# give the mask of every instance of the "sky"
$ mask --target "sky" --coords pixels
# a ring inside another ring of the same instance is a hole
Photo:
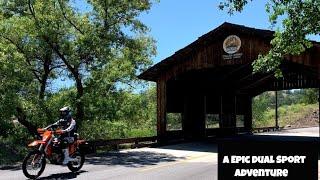
[[[155,4],[148,13],[144,13],[139,17],[150,29],[150,34],[156,41],[157,51],[158,55],[152,60],[156,63],[171,55],[175,52],[191,43],[204,34],[216,28],[224,22],[228,22],[263,29],[270,29],[270,24],[268,21],[268,16],[265,11],[266,0],[257,0],[249,3],[241,13],[236,13],[231,16],[226,11],[221,11],[218,7],[220,0],[160,0],[160,3]]]
[[[140,20],[150,28],[149,35],[153,37],[156,41],[157,51],[157,55],[153,59],[154,64],[170,56],[179,50],[191,43],[204,34],[216,28],[224,22],[228,22],[243,25],[250,27],[275,30],[271,28],[268,15],[265,10],[265,5],[268,0],[256,0],[248,3],[241,13],[236,13],[233,15],[229,15],[226,10],[223,11],[218,8],[219,3],[223,0],[160,0],[160,2],[154,4],[150,10],[146,13],[142,13],[139,17]],[[75,0],[74,2],[76,7],[83,11],[91,10],[83,2],[83,0]],[[63,81],[57,80],[58,87],[68,87],[72,85],[69,80]],[[310,36],[311,39],[319,41],[320,37]]]
[[[282,28],[278,26],[272,28],[269,22],[269,17],[265,10],[265,6],[268,0],[256,0],[248,3],[241,13],[236,13],[233,15],[229,15],[226,10],[223,11],[218,8],[219,3],[224,0],[160,0],[160,3],[155,4],[148,13],[144,13],[138,18],[150,28],[150,35],[157,41],[156,45],[158,54],[153,58],[154,64],[170,56],[180,49],[181,49],[194,41],[199,37],[214,29],[223,23],[226,22],[243,25],[256,28],[265,29],[276,30],[275,28]],[[309,36],[310,39],[320,41],[319,36]]]

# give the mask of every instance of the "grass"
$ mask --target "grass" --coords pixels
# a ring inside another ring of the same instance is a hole
[[[143,137],[156,136],[156,129],[154,128],[152,129],[144,128],[142,129],[129,129],[126,134],[126,136],[131,138],[132,137]]]

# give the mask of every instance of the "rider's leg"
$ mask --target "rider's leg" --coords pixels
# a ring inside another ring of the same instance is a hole
[[[62,164],[64,164],[64,165],[73,160],[74,159],[69,157],[69,151],[67,147],[66,149],[62,149],[62,150],[64,154],[64,160]]]
[[[69,147],[68,149],[69,145],[67,141],[63,141],[62,144],[63,142],[62,149],[62,150],[64,154],[64,160],[62,164],[64,164],[64,165],[73,160],[74,160],[74,158],[70,158],[69,153],[70,155],[69,151]]]

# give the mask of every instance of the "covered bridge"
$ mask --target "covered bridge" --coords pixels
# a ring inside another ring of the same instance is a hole
[[[182,117],[182,134],[184,138],[202,138],[206,136],[221,132],[238,132],[240,131],[251,132],[252,128],[252,98],[257,95],[266,91],[282,90],[304,88],[319,88],[320,70],[320,44],[313,41],[313,47],[306,50],[306,52],[298,56],[287,56],[281,67],[284,77],[276,80],[273,73],[253,73],[251,63],[257,58],[259,54],[264,54],[269,51],[274,32],[269,30],[262,30],[229,23],[223,23],[222,25],[202,36],[192,43],[169,57],[163,60],[139,75],[139,79],[157,82],[157,134],[160,140],[164,140],[172,138],[172,133],[167,130],[167,113],[181,113]],[[217,114],[219,118],[219,128],[214,130],[210,129],[206,129],[205,122],[207,114]],[[238,119],[242,118],[243,124],[239,126]]]

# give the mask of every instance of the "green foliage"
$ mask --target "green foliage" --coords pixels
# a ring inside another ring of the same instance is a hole
[[[39,97],[32,97],[32,103],[28,100],[27,104],[29,108],[33,110],[40,109],[45,115],[33,115],[40,119],[45,119],[46,123],[52,116],[50,106],[52,104],[46,102],[50,92],[48,86],[51,81],[61,77],[66,78],[70,78],[75,81],[76,96],[69,100],[74,104],[75,114],[79,121],[86,118],[86,113],[83,108],[86,103],[85,94],[95,91],[99,88],[103,91],[110,87],[114,87],[121,83],[125,84],[140,83],[136,79],[136,74],[147,68],[151,63],[150,57],[155,54],[154,40],[147,35],[148,29],[138,18],[139,14],[150,9],[153,1],[140,1],[136,0],[132,1],[122,1],[112,0],[108,1],[92,0],[83,3],[90,9],[85,12],[79,11],[74,5],[74,1],[64,0],[53,0],[43,1],[39,0],[17,1],[10,1],[0,1],[0,38],[4,48],[0,51],[5,57],[12,53],[11,60],[15,59],[28,72],[35,83],[36,91]]]
[[[182,114],[180,113],[167,113],[167,130],[181,130],[182,128]]]
[[[289,126],[287,125],[293,126],[298,123],[300,122],[298,121],[312,114],[318,110],[319,104],[306,104],[302,103],[300,104],[284,105],[278,108],[279,116],[279,126],[282,127]],[[273,108],[269,108],[268,110],[264,112],[262,119],[255,121],[254,119],[253,123],[253,127],[268,127],[275,126],[275,109]]]
[[[83,138],[84,137],[89,140],[102,139],[125,138],[125,131],[127,128],[126,124],[123,122],[118,121],[114,122],[112,122],[105,120],[95,120],[91,121],[89,120],[85,122],[84,123],[82,127],[81,125],[80,134]]]
[[[98,120],[88,121],[90,120],[87,121],[86,120],[79,130],[81,137],[82,137],[88,140],[92,140],[103,139],[101,140],[110,139],[128,138],[135,137],[142,137],[155,136],[156,134],[155,127],[149,127],[142,124],[138,127],[135,128],[131,127],[129,123],[125,121],[118,121]]]
[[[319,89],[305,89],[307,90],[302,90],[300,96],[302,96],[301,103],[312,104],[314,104],[318,102],[319,96]]]
[[[12,128],[12,124],[10,122],[14,117],[16,107],[19,106],[22,99],[30,99],[35,92],[34,83],[32,77],[27,68],[23,67],[23,63],[21,63],[21,58],[23,58],[19,53],[11,49],[11,46],[8,46],[0,41],[0,103],[0,135],[7,136],[10,134],[6,131]]]
[[[88,113],[88,119],[79,131],[85,136],[83,137],[94,138],[106,139],[132,137],[154,136],[156,131],[156,96],[155,87],[151,86],[148,90],[140,93],[135,93],[123,91],[111,91],[107,94],[103,93],[96,93],[94,98],[89,94],[85,94],[86,101],[91,102],[85,108]],[[99,129],[95,132],[89,132],[93,129]],[[92,121],[96,123],[91,123]]]
[[[136,129],[129,128],[127,132],[126,133],[126,137],[130,138],[137,137],[149,137],[158,135],[156,133],[156,126],[152,126],[154,127],[140,128],[142,127],[138,128],[134,128]]]
[[[286,125],[293,124],[300,119],[313,112],[318,110],[318,95],[319,89],[300,89],[302,90],[286,91],[278,91],[278,109],[280,126],[284,126]],[[275,126],[275,92],[265,92],[254,98],[253,101],[252,111],[254,127],[258,127]]]
[[[252,117],[254,122],[259,121],[263,121],[264,119],[265,112],[272,106],[271,102],[273,101],[272,95],[271,94],[267,92],[255,97],[253,100],[252,109]]]
[[[273,0],[268,0],[266,6],[266,10],[269,15],[269,20],[272,26],[277,25],[279,20],[281,20],[281,29],[277,30],[271,43],[272,47],[270,51],[265,55],[260,55],[253,65],[254,72],[262,71],[271,72],[275,71],[275,77],[281,77],[282,74],[279,66],[286,55],[298,55],[312,46],[312,43],[306,39],[308,35],[318,35],[320,32],[320,0],[307,0],[303,1],[299,0],[285,0],[281,1]],[[227,8],[229,13],[231,14],[236,11],[241,12],[246,4],[248,3],[248,0],[226,0],[220,3],[220,9]]]
[[[220,2],[220,3],[218,7],[222,10],[227,9],[229,14],[231,15],[235,13],[233,12],[241,12],[246,4],[248,3],[248,0],[225,0],[224,2]],[[253,0],[249,0],[251,1]]]
[[[219,114],[206,114],[206,128],[219,128]]]
[[[156,54],[155,42],[148,34],[148,28],[137,18],[141,13],[149,10],[155,1],[151,0],[142,1],[138,0],[127,1],[109,0],[90,0],[82,2],[88,7],[86,11],[80,11],[72,0],[0,0],[0,112],[0,143],[9,141],[13,144],[22,144],[30,137],[14,133],[25,129],[21,126],[17,127],[12,122],[17,120],[16,107],[22,107],[26,114],[27,120],[36,126],[43,127],[57,120],[58,116],[58,110],[63,106],[70,106],[73,110],[73,114],[76,119],[82,135],[90,139],[100,138],[104,139],[134,136],[147,136],[155,134],[156,102],[155,88],[141,81],[137,80],[136,75],[150,66],[152,62],[150,58]],[[65,89],[53,87],[58,79],[70,79],[75,83]],[[138,92],[132,87],[145,87],[146,91]]]
[[[28,133],[25,129],[18,125],[10,127],[10,136],[6,137],[0,136],[0,150],[1,148],[0,155],[0,165],[5,164],[12,164],[18,161],[22,161],[23,157],[27,152],[28,150],[25,146],[27,142],[30,142],[30,137]]]

